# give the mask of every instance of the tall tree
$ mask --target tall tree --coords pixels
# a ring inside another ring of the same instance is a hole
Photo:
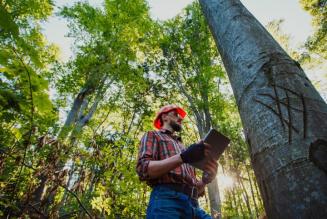
[[[64,125],[59,135],[61,138],[72,137],[81,130],[92,117],[103,97],[109,88],[113,86],[116,81],[125,81],[133,77],[142,77],[143,70],[131,64],[140,61],[137,56],[146,52],[142,48],[147,48],[145,37],[152,31],[151,22],[146,4],[143,0],[139,0],[134,2],[110,1],[105,1],[103,10],[99,8],[95,8],[86,3],[77,3],[71,7],[64,7],[60,14],[65,18],[69,19],[71,28],[70,35],[76,39],[75,45],[78,52],[76,59],[67,65],[66,71],[62,72],[62,79],[57,81],[61,91],[63,91],[73,84],[81,90],[76,90],[76,95]]]
[[[242,4],[239,0],[199,0],[210,27],[230,79],[243,124],[247,141],[249,145],[252,162],[263,198],[267,216],[271,218],[304,217],[322,218],[327,216],[327,211],[325,207],[327,203],[327,166],[324,158],[327,152],[327,106],[308,79],[298,63],[291,59],[265,29]]]

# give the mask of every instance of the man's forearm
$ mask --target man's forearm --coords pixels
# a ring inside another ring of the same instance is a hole
[[[175,155],[166,159],[157,161],[150,161],[149,163],[148,170],[148,174],[151,179],[153,179],[158,178],[172,170],[181,165],[183,162],[181,158],[180,154],[176,154],[178,155]]]

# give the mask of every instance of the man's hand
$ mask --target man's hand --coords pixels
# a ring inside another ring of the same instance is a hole
[[[180,156],[183,161],[183,163],[193,163],[198,161],[204,159],[206,160],[205,165],[203,170],[204,170],[202,177],[202,181],[205,185],[209,183],[216,177],[218,164],[216,158],[212,157],[211,150],[212,146],[206,143],[201,140],[200,142],[193,144],[186,149],[188,150],[186,150],[180,154]]]
[[[217,160],[213,157],[212,157],[210,153],[211,145],[204,143],[205,147],[204,153],[206,161],[204,168],[204,171],[202,177],[202,181],[206,184],[210,183],[216,176],[217,172],[218,165]]]
[[[193,144],[190,146],[184,151],[180,154],[181,158],[182,159],[184,163],[193,163],[201,160],[204,159],[205,151],[205,143],[202,142],[204,141],[200,141],[200,142]]]
[[[204,171],[202,177],[202,181],[206,184],[210,183],[216,177],[218,164],[216,160],[210,159],[206,164],[204,168]]]

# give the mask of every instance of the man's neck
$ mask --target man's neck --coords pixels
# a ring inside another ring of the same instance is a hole
[[[167,130],[171,132],[171,134],[174,134],[175,130],[174,132],[173,128],[168,125],[163,125],[162,129],[163,129]]]

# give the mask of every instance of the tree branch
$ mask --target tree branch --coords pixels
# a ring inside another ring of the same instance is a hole
[[[80,200],[77,195],[65,186],[64,186],[59,183],[54,179],[50,178],[47,178],[52,181],[57,185],[63,188],[68,192],[74,196],[79,204],[85,212],[91,219],[92,217],[92,216],[85,207]],[[27,164],[23,162],[22,161],[22,165],[35,171],[37,171],[37,169],[32,166]],[[0,149],[0,152],[5,154],[9,156],[14,159],[16,159],[18,158],[5,152],[4,150]]]
[[[198,125],[202,127],[203,121],[201,116],[200,113],[196,107],[196,104],[195,104],[192,96],[188,93],[183,85],[180,77],[179,74],[176,74],[177,86],[178,86],[180,90],[188,100],[190,107],[195,115]]]
[[[83,209],[88,216],[92,219],[92,216],[81,202],[77,195],[66,187],[67,186],[61,185],[59,184],[60,187],[64,188],[64,189],[75,197],[79,204]]]
[[[32,87],[31,80],[30,72],[22,59],[19,55],[14,47],[11,47],[16,56],[22,64],[27,73],[28,77],[29,87],[30,96],[31,100],[31,111],[30,124],[30,128],[26,144],[24,149],[24,153],[22,161],[22,163],[24,163],[26,158],[28,146],[30,145],[31,138],[33,130],[34,122],[34,104]],[[14,185],[13,193],[14,195],[17,187],[17,184],[19,184],[20,177],[23,169],[23,165],[21,165],[20,168],[16,183]]]

